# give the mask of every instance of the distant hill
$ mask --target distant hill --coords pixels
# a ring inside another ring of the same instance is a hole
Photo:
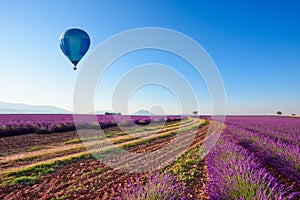
[[[0,114],[69,114],[73,113],[69,111],[58,107],[52,106],[36,106],[18,103],[14,103],[0,102]]]
[[[151,111],[141,109],[141,110],[138,111],[134,113],[131,114],[134,115],[141,115],[145,116],[150,115],[156,115],[150,112]]]

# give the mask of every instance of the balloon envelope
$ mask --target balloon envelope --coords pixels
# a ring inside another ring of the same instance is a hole
[[[76,28],[72,28],[65,31],[60,37],[60,47],[65,56],[76,66],[88,50],[90,45],[90,39],[87,33],[84,31],[80,29]]]

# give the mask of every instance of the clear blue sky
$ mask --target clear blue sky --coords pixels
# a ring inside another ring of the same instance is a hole
[[[30,0],[26,1],[0,0],[0,25],[1,31],[0,42],[1,46],[0,51],[1,64],[0,69],[0,101],[23,103],[34,105],[53,105],[72,110],[74,86],[78,72],[72,71],[72,65],[63,55],[59,48],[59,36],[65,30],[71,27],[78,27],[87,31],[91,37],[92,43],[86,58],[93,49],[100,43],[113,35],[125,30],[142,27],[161,27],[173,29],[190,36],[203,46],[215,62],[222,76],[227,96],[227,114],[272,114],[281,109],[285,114],[300,113],[300,2],[296,0],[278,1],[183,1],[92,1],[66,0],[62,1],[54,0],[48,1]],[[148,50],[122,58],[116,62],[102,84],[107,86],[107,97],[110,93],[109,85],[133,67],[144,63],[155,62],[183,68],[182,73],[187,76],[195,90],[203,112],[209,112],[209,95],[200,77],[195,77],[189,65],[175,56],[162,52]],[[138,90],[131,99],[130,112],[143,108],[148,109],[155,104],[170,105],[176,104],[176,100],[170,91],[159,89],[154,86]],[[110,99],[96,94],[95,99],[102,98],[101,103],[96,104],[96,109],[110,109]],[[176,112],[176,108],[168,108],[171,112]],[[162,95],[161,99],[156,97]]]

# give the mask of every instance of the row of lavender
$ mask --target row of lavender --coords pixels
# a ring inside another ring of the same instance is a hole
[[[296,199],[298,194],[290,192],[300,185],[300,162],[299,133],[300,118],[282,117],[229,117],[225,120],[227,126],[224,133],[213,150],[206,156],[208,172],[210,178],[207,185],[207,191],[211,199]],[[281,185],[278,180],[273,176],[280,177],[280,183],[286,183],[284,180],[288,180],[289,184]]]
[[[290,143],[284,141],[279,139],[274,139],[271,137],[265,136],[255,132],[249,131],[235,127],[230,126],[228,130],[234,140],[239,144],[246,148],[251,152],[252,152],[267,165],[271,166],[290,180],[296,182],[300,185],[300,146]]]
[[[129,116],[99,115],[95,116],[89,115],[76,115],[76,125],[74,122],[74,116],[70,114],[21,114],[17,115],[11,114],[0,114],[0,137],[24,134],[29,133],[46,133],[61,132],[72,131],[79,128],[99,128],[99,124],[103,128],[115,126],[119,123],[131,125],[132,123],[140,125],[146,125],[152,122],[160,122],[177,121],[183,118],[180,116]]]
[[[288,117],[266,116],[262,117],[256,116],[257,117],[245,116],[238,116],[236,117],[227,117],[226,124],[234,125],[235,126],[264,135],[276,140],[281,140],[293,144],[300,145],[300,117]]]
[[[206,186],[207,192],[211,200],[218,199],[233,199],[237,200],[248,199],[275,200],[288,199],[293,199],[296,197],[296,193],[291,193],[289,188],[284,185],[278,183],[278,180],[268,172],[255,156],[255,155],[237,144],[232,140],[225,136],[221,136],[216,146],[206,157],[208,169],[209,180]]]

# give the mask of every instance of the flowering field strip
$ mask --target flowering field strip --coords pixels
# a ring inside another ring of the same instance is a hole
[[[0,114],[0,137],[24,134],[29,133],[44,133],[61,132],[72,131],[78,128],[87,129],[94,128],[98,128],[99,124],[103,128],[111,127],[117,125],[114,115],[97,115],[97,121],[90,121],[90,115],[80,115],[80,121],[75,126],[74,122],[73,115],[69,114],[22,114],[17,115],[11,114]],[[152,121],[154,122],[173,121],[180,120],[183,118],[180,116],[117,116],[118,122],[127,123],[129,126],[131,122],[132,123],[143,125],[148,124]]]
[[[235,126],[264,135],[270,137],[274,139],[279,139],[283,141],[297,145],[300,145],[300,118],[296,117],[281,117],[271,116],[267,117],[263,116],[238,116],[236,117],[227,117],[226,124]]]
[[[294,199],[296,195],[295,193],[291,193],[289,188],[287,188],[283,185],[279,184],[277,180],[261,165],[255,154],[251,153],[226,136],[221,136],[217,144],[211,152],[206,156],[208,176],[208,181],[206,185],[206,190],[211,200],[230,199],[257,199],[270,200],[274,199],[278,200],[283,199]]]
[[[71,130],[75,130],[73,119],[73,115],[48,115],[30,114],[22,115],[6,114],[4,115],[0,115],[0,136],[6,136],[23,134],[30,133],[42,133],[59,131],[64,129],[66,131]]]
[[[226,133],[231,137],[239,144],[246,148],[250,151],[255,153],[258,158],[267,165],[275,169],[280,173],[290,180],[295,182],[300,183],[300,146],[286,142],[280,139],[275,139],[271,137],[267,136],[251,131],[245,130],[245,129],[229,125],[226,130]]]

